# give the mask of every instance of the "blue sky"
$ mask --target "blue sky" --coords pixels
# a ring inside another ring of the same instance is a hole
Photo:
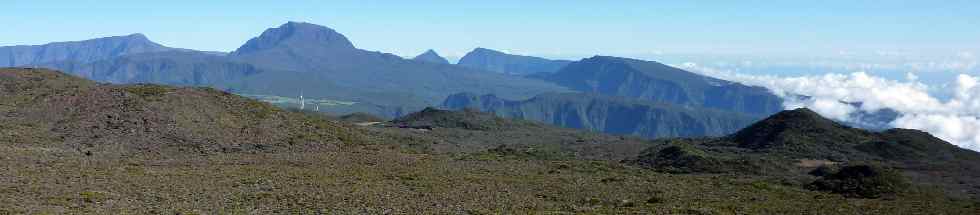
[[[79,0],[73,1],[11,0],[2,2],[0,45],[39,44],[142,32],[153,40],[169,46],[214,51],[231,51],[267,28],[277,26],[287,21],[304,21],[331,27],[346,35],[360,48],[411,56],[432,47],[445,55],[460,55],[477,46],[533,55],[579,57],[597,54],[628,56],[654,55],[664,53],[771,56],[797,55],[802,56],[837,54],[846,52],[863,53],[903,52],[924,55],[950,55],[967,51],[976,53],[980,48],[980,2],[974,1],[620,1],[314,1],[193,1],[179,0],[161,1]]]

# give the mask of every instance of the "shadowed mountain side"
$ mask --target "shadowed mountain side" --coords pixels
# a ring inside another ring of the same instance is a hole
[[[204,52],[176,51],[135,54],[87,63],[71,61],[53,62],[42,66],[65,71],[75,75],[100,82],[115,83],[151,83],[184,86],[203,86],[220,87],[230,81],[241,79],[264,72],[249,64],[235,61],[222,56]]]
[[[547,75],[538,74],[532,77],[543,79],[571,89],[583,92],[611,96],[616,96],[668,103],[687,106],[694,106],[728,110],[748,114],[765,116],[782,110],[782,99],[761,87],[751,87],[736,83],[700,75],[655,62],[623,58],[603,56],[596,56],[572,63],[553,74]]]
[[[694,108],[668,104],[587,94],[567,93],[563,94],[555,93],[542,94],[528,100],[516,101],[502,99],[492,95],[477,96],[476,94],[462,93],[448,97],[442,106],[457,110],[468,108],[494,113],[502,117],[542,122],[568,128],[576,128],[612,134],[633,135],[650,138],[679,137],[719,136],[729,134],[750,124],[760,118],[737,113],[703,108]]]

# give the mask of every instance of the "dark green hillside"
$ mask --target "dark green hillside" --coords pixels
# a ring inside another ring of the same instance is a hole
[[[637,158],[627,162],[650,168],[669,172],[746,173],[787,177],[799,182],[807,180],[807,173],[819,167],[870,163],[900,170],[907,177],[917,184],[942,188],[951,195],[978,198],[980,187],[974,186],[980,178],[980,153],[960,148],[920,131],[901,129],[893,129],[881,132],[871,132],[842,125],[825,118],[806,108],[789,111],[783,111],[727,137],[710,139],[675,140],[664,140],[662,145],[649,148]]]
[[[557,127],[532,121],[501,118],[492,114],[469,109],[458,111],[442,110],[434,108],[427,108],[422,111],[401,117],[383,125],[369,127],[374,130],[388,135],[409,140],[414,143],[403,146],[409,150],[430,153],[444,153],[457,154],[476,153],[481,156],[499,156],[512,155],[519,151],[524,159],[579,159],[615,161],[631,157],[644,148],[649,147],[651,143],[641,138],[618,136]]]
[[[354,113],[341,116],[338,117],[338,119],[345,122],[356,123],[364,123],[381,122],[385,121],[384,119],[367,113],[363,113],[357,112],[359,113]]]

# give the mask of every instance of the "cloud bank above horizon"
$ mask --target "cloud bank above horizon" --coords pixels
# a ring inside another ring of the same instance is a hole
[[[953,144],[976,151],[980,151],[980,77],[960,73],[954,82],[939,86],[929,86],[918,81],[918,76],[912,73],[907,73],[905,81],[892,80],[871,75],[865,72],[855,72],[848,74],[833,73],[829,74],[792,77],[784,77],[769,75],[750,75],[701,66],[695,63],[683,63],[680,67],[706,75],[749,85],[765,87],[785,99],[784,107],[788,109],[806,107],[826,117],[839,121],[860,124],[871,124],[875,122],[862,122],[863,118],[854,117],[856,112],[874,113],[883,110],[892,110],[898,113],[898,117],[887,124],[890,127],[922,130]],[[929,93],[932,88],[949,91],[951,98],[942,100]],[[853,103],[861,103],[856,107]]]

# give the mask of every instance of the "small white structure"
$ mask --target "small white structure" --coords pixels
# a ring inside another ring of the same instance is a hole
[[[302,91],[301,92],[299,97],[300,101],[300,110],[303,110],[305,107],[305,102]]]

